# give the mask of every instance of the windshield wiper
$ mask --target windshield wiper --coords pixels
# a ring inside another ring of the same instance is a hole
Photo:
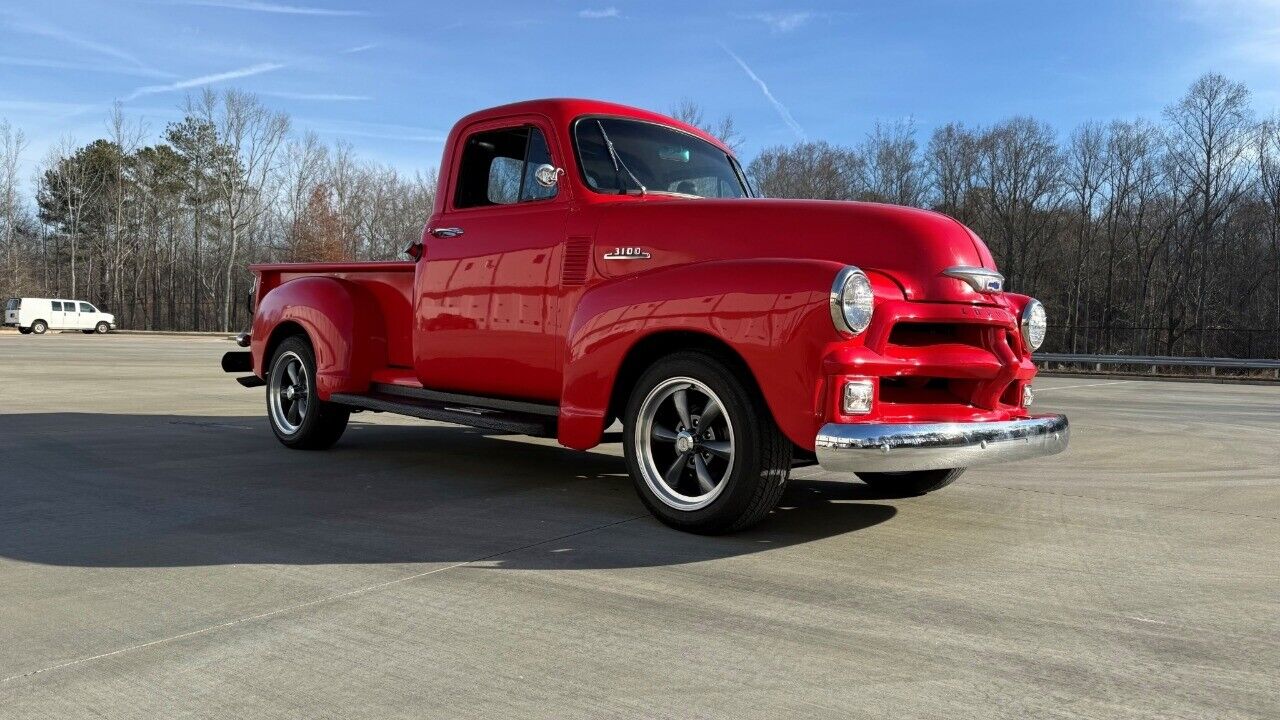
[[[621,171],[625,171],[632,181],[637,185],[642,196],[646,195],[647,191],[645,187],[625,164],[616,150],[601,122],[597,119],[597,124],[599,128],[613,162],[616,174]],[[626,190],[624,186],[619,194],[626,194]]]

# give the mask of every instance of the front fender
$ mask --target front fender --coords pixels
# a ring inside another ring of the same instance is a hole
[[[317,367],[316,387],[321,399],[327,400],[333,393],[368,391],[372,369],[385,365],[387,354],[387,336],[382,315],[376,300],[364,286],[331,277],[313,276],[292,280],[272,289],[259,301],[253,324],[251,349],[255,375],[265,378],[270,359],[266,354],[274,333],[284,323],[294,323],[305,331],[315,352]]]
[[[782,432],[802,447],[812,447],[821,421],[820,383],[822,351],[838,338],[829,314],[830,285],[843,264],[824,260],[754,259],[715,261],[663,268],[594,286],[583,294],[568,325],[558,439],[565,446],[585,450],[601,440],[615,380],[628,352],[642,340],[657,333],[673,331],[701,333],[727,344],[746,362]]]

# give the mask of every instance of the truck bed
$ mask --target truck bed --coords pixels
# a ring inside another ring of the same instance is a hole
[[[412,347],[412,293],[415,263],[408,261],[386,261],[380,262],[306,263],[283,263],[250,265],[250,270],[259,276],[258,295],[259,300],[272,289],[286,282],[303,277],[329,277],[362,286],[370,292],[380,307],[388,345],[388,363],[391,368],[411,368],[413,364]]]

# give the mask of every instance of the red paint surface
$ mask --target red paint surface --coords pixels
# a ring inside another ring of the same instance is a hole
[[[437,206],[426,227],[462,227],[463,237],[438,238],[424,232],[422,258],[415,262],[254,266],[261,280],[252,349],[260,375],[268,339],[281,323],[294,322],[310,335],[320,361],[321,394],[364,391],[372,380],[561,404],[559,440],[570,447],[589,448],[601,440],[619,368],[635,344],[658,333],[700,333],[728,347],[744,361],[784,433],[800,446],[812,449],[815,432],[825,422],[976,421],[1024,417],[1020,390],[1036,373],[1019,335],[1018,315],[1027,299],[1018,295],[981,295],[941,271],[959,265],[995,268],[991,255],[978,237],[950,217],[915,209],[864,203],[751,199],[722,200],[599,194],[582,185],[571,150],[571,121],[588,114],[623,116],[668,124],[724,147],[700,131],[647,111],[585,100],[547,100],[495,108],[463,118],[450,134],[441,168]],[[531,124],[544,130],[555,164],[565,170],[555,199],[509,206],[455,209],[453,178],[463,140],[472,132]],[[878,301],[871,328],[852,340],[837,333],[830,318],[829,293],[836,272],[851,263],[871,275]],[[871,415],[844,417],[839,410],[839,390],[844,378],[873,378],[877,404]],[[616,247],[641,247],[652,255],[649,260],[609,261],[602,257]],[[581,253],[591,255],[582,273]]]

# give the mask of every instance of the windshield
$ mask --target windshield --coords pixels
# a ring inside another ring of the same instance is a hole
[[[650,122],[612,118],[581,118],[574,125],[575,144],[581,173],[589,188],[601,193],[616,194],[647,192],[669,193],[695,197],[736,198],[748,197],[749,193],[736,164],[729,155],[713,145],[690,134]]]

